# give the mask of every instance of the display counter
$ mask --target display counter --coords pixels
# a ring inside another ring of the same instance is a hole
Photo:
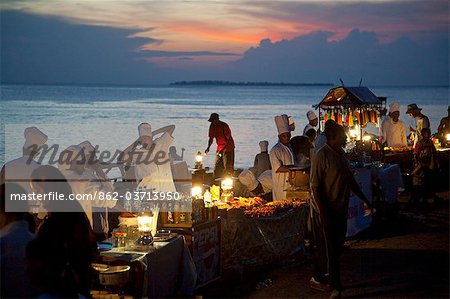
[[[134,248],[113,248],[112,250],[101,252],[100,258],[100,262],[111,265],[127,265],[131,266],[131,271],[129,285],[123,288],[128,293],[139,298],[145,297],[154,298],[181,296],[192,296],[196,283],[197,275],[195,266],[192,258],[182,236],[178,236],[167,242],[154,242],[154,245],[145,250],[138,250]]]

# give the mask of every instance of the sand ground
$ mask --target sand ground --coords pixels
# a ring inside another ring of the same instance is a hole
[[[371,228],[362,233],[352,240],[346,241],[346,248],[342,258],[342,279],[346,288],[342,295],[349,298],[449,298],[449,191],[437,193],[444,201],[439,204],[430,204],[424,207],[412,207],[407,204],[409,197],[408,193],[401,194],[399,198],[399,211],[393,217],[380,219],[373,224]],[[198,295],[207,298],[234,298],[238,297],[259,298],[328,298],[329,294],[311,289],[308,282],[312,272],[312,261],[308,253],[273,266],[249,270],[244,273],[244,279],[240,279],[227,277],[198,291]],[[268,278],[272,280],[272,285],[258,289],[258,284]]]

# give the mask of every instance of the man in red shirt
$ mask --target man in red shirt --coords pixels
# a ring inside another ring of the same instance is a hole
[[[216,158],[213,177],[216,178],[221,177],[224,175],[233,175],[234,169],[234,147],[235,149],[234,141],[231,134],[231,131],[227,123],[220,121],[218,113],[212,113],[208,121],[212,123],[209,128],[209,140],[207,149],[205,150],[205,154],[207,154],[215,137],[217,145],[216,154]]]

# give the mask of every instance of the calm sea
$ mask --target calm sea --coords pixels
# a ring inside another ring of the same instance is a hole
[[[318,103],[328,91],[330,87],[280,87],[208,86],[122,87],[34,86],[28,85],[2,85],[0,94],[2,110],[1,124],[3,131],[0,149],[0,163],[20,156],[23,143],[23,129],[27,126],[37,126],[49,136],[49,143],[57,143],[63,147],[79,143],[87,139],[94,145],[99,145],[100,149],[113,151],[125,148],[137,138],[137,126],[142,122],[149,122],[154,129],[172,124],[176,126],[173,143],[181,155],[181,148],[185,148],[184,159],[192,165],[196,151],[204,151],[207,144],[209,124],[207,120],[210,113],[215,112],[219,113],[221,118],[230,125],[236,145],[236,167],[246,167],[252,164],[254,156],[259,151],[258,142],[265,139],[272,145],[277,141],[277,131],[273,120],[275,115],[286,114],[293,116],[297,124],[297,131],[299,135],[307,121],[305,115],[312,105]],[[411,121],[404,113],[406,104],[414,102],[423,108],[423,113],[430,117],[433,131],[435,132],[440,119],[446,115],[449,102],[449,87],[384,87],[368,86],[378,96],[388,96],[388,103],[398,102],[402,105],[401,117],[407,124]],[[212,166],[214,156],[210,153],[205,159],[206,166]]]

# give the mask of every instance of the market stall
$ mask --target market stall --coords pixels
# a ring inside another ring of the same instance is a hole
[[[309,199],[284,200],[266,203],[261,198],[239,198],[235,201],[225,203],[219,206],[219,214],[222,220],[222,262],[224,271],[236,270],[241,273],[245,267],[258,266],[275,263],[291,255],[304,249],[304,240],[307,234],[307,226],[309,211],[309,205],[305,202]]]
[[[324,124],[328,119],[332,119],[345,128],[349,138],[345,151],[354,172],[355,179],[368,199],[376,206],[383,203],[394,204],[397,200],[398,191],[403,189],[402,172],[412,162],[412,148],[383,148],[380,144],[380,133],[381,119],[386,110],[386,97],[378,97],[366,87],[351,87],[341,86],[330,89],[321,102],[313,106],[319,110],[319,121],[321,129],[325,128]],[[347,231],[347,237],[353,236],[370,226],[372,222],[372,217],[364,215],[364,206],[361,200],[352,194],[349,200]],[[378,135],[368,132],[369,123],[378,128]],[[376,188],[377,198],[373,197],[373,188]]]
[[[386,104],[386,97],[378,97],[366,87],[349,87],[341,86],[330,89],[322,101],[313,107],[319,110],[319,123],[322,130],[325,122],[329,119],[333,119],[339,124],[348,128],[350,137],[355,140],[363,141],[363,130],[370,122],[380,128],[380,119],[385,108]]]
[[[105,265],[104,269],[101,269],[98,263],[95,268],[99,271],[100,279],[97,289],[104,290],[115,291],[128,294],[138,298],[143,297],[157,298],[166,297],[171,297],[177,295],[192,296],[196,282],[196,270],[189,252],[182,236],[172,236],[171,240],[154,242],[152,246],[142,247],[137,246],[119,247],[113,248],[109,250],[101,252],[100,261],[101,265]],[[121,279],[114,278],[105,274],[107,269],[119,265],[128,266],[129,274]]]

